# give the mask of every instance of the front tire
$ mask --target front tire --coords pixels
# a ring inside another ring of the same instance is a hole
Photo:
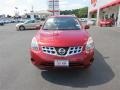
[[[20,26],[19,29],[21,31],[25,30],[25,27],[24,26]]]
[[[94,56],[90,61],[90,63],[89,64],[84,66],[84,69],[89,69],[92,64],[94,61]]]

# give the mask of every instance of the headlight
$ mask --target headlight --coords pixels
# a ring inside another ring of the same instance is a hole
[[[93,49],[94,49],[94,43],[92,37],[89,37],[86,45],[86,50],[87,52]]]
[[[31,46],[31,48],[36,51],[40,50],[39,49],[39,46],[37,41],[35,37],[32,39]]]

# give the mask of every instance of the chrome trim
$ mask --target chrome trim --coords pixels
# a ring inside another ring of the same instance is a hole
[[[67,54],[65,55],[58,55],[57,51],[56,51],[55,47],[51,47],[47,46],[49,47],[45,46],[41,46],[43,53],[51,55],[60,56],[69,56],[79,54],[82,52],[83,48],[84,47],[79,46],[73,47],[68,47]],[[58,48],[62,48],[64,47],[60,47]]]

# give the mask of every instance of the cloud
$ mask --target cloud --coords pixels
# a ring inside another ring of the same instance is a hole
[[[75,1],[77,2],[74,1],[72,1],[68,0],[70,1],[66,0],[60,0],[60,9],[63,10],[68,10],[81,8],[87,5],[84,4],[79,2],[79,4],[77,0]],[[83,0],[86,1],[87,3],[87,0]]]
[[[15,5],[17,1],[18,0],[7,0],[6,3],[7,4],[10,6],[11,5]]]
[[[63,5],[68,4],[68,1],[60,1],[60,5]]]
[[[0,0],[1,3],[2,1],[2,4],[0,6],[0,14],[4,14],[3,13],[7,14],[14,15],[15,7],[19,7],[18,8],[21,14],[23,14],[25,9],[29,12],[31,10],[32,4],[34,6],[34,10],[36,11],[43,10],[47,10],[48,8],[48,2],[47,4],[48,0]],[[86,6],[89,1],[90,0],[59,0],[60,2],[60,9],[63,10],[67,10],[79,8]]]

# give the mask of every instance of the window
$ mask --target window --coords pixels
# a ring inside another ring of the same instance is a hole
[[[25,24],[31,23],[35,23],[35,20],[29,20],[24,22],[26,23]]]
[[[43,28],[45,30],[80,30],[81,27],[79,21],[78,22],[77,18],[73,17],[56,17],[54,18],[49,18],[46,22]]]

